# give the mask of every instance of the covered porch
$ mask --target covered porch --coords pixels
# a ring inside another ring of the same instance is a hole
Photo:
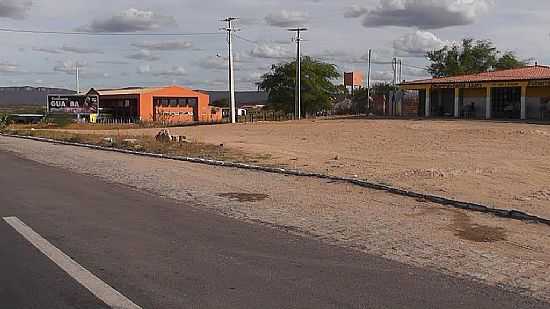
[[[511,84],[470,84],[448,85],[428,85],[408,87],[401,87],[407,90],[415,90],[419,92],[418,98],[418,117],[438,117],[484,119],[517,119],[526,120],[528,117],[528,98],[527,94],[528,84],[524,83],[519,84],[515,83]],[[531,114],[536,114],[532,110]],[[530,107],[533,109],[537,107]]]

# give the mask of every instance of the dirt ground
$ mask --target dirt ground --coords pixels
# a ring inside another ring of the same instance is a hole
[[[270,122],[247,124],[170,128],[172,134],[184,135],[195,141],[216,144],[261,156],[263,164],[274,164],[337,175],[363,178],[408,189],[504,208],[515,208],[550,219],[550,126],[530,124],[480,121],[391,120],[339,119],[274,123]],[[136,129],[132,130],[100,131],[101,134],[155,135],[160,129]]]
[[[182,207],[195,207],[253,223],[265,225],[368,253],[415,266],[423,267],[501,287],[550,301],[550,226],[499,218],[490,215],[453,209],[440,205],[379,191],[362,188],[344,183],[311,178],[288,176],[261,172],[150,158],[12,138],[0,137],[0,151],[9,151],[19,156],[45,164],[100,178],[109,182],[122,184],[134,189],[182,201]]]

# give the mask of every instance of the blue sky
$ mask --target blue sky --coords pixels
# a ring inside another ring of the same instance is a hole
[[[195,88],[222,90],[227,88],[225,58],[227,54],[224,33],[218,29],[224,25],[219,20],[227,16],[237,16],[242,19],[235,24],[240,30],[235,42],[237,90],[255,89],[254,83],[275,63],[285,61],[293,57],[295,47],[291,41],[292,35],[286,29],[293,26],[307,26],[310,30],[304,34],[303,53],[336,63],[341,71],[366,70],[366,55],[369,48],[374,50],[374,62],[385,62],[396,56],[402,58],[406,66],[404,72],[407,79],[423,78],[426,72],[414,67],[425,67],[426,61],[422,56],[425,51],[469,37],[493,40],[499,49],[515,51],[523,59],[535,59],[540,63],[550,63],[550,20],[545,16],[550,9],[550,2],[534,0],[515,1],[509,0],[298,0],[259,1],[247,0],[223,1],[159,0],[155,1],[99,0],[93,1],[64,0],[0,0],[0,28],[51,31],[83,31],[95,33],[164,33],[168,32],[187,33],[207,32],[219,35],[169,37],[159,36],[80,36],[12,33],[0,32],[0,86],[20,85],[74,87],[74,69],[77,62],[82,69],[82,87],[152,86],[176,83]],[[377,63],[373,68],[373,78],[378,81],[391,79],[391,65]]]

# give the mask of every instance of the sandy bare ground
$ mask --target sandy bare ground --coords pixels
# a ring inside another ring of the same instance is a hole
[[[189,202],[185,204],[244,220],[259,222],[365,252],[416,266],[425,267],[503,287],[550,301],[550,277],[547,272],[550,267],[550,227],[542,224],[532,224],[481,214],[452,209],[439,205],[346,184],[317,179],[288,176],[252,171],[149,158],[11,138],[0,137],[0,151],[11,151],[23,157],[43,163],[98,177],[110,182],[125,184],[135,189]]]
[[[196,141],[218,144],[258,155],[263,158],[261,163],[274,164],[343,176],[354,176],[413,190],[504,208],[513,208],[550,218],[550,126],[514,123],[471,121],[440,121],[384,120],[318,120],[312,121],[227,125],[175,128],[169,129],[172,133],[186,136]],[[100,131],[101,134],[117,134],[152,135],[157,133],[159,129]]]

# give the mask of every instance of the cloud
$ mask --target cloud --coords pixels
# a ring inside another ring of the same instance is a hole
[[[63,51],[80,54],[103,54],[103,52],[102,51],[98,49],[81,47],[64,45],[61,48],[62,52]]]
[[[32,5],[32,1],[12,0],[0,0],[0,18],[23,19],[25,18],[27,13],[30,9]]]
[[[153,75],[161,77],[172,77],[183,76],[187,75],[187,73],[183,66],[174,66],[168,70],[154,72]]]
[[[372,71],[371,74],[371,79],[375,81],[389,81],[393,80],[393,71]]]
[[[163,42],[146,42],[132,43],[131,45],[138,48],[149,50],[167,51],[170,50],[182,50],[192,48],[193,44],[191,42],[183,41],[165,41]]]
[[[257,72],[251,72],[247,74],[238,78],[238,82],[245,83],[249,83],[254,84],[261,81],[264,74],[265,73]]]
[[[283,10],[278,12],[271,14],[265,17],[266,23],[272,26],[286,28],[284,27],[302,26],[309,21],[309,16],[305,13],[297,11],[291,11]]]
[[[443,47],[451,43],[447,41],[444,41],[439,38],[433,33],[419,30],[419,31],[405,35],[399,38],[393,42],[393,46],[397,56],[404,57],[425,57],[426,53],[430,51],[442,48]]]
[[[77,65],[79,68],[79,70],[83,70],[87,67],[87,63],[83,62],[79,62],[71,60],[66,60],[62,62],[57,62],[59,63],[54,66],[53,70],[56,72],[60,72],[68,74],[75,74]]]
[[[3,73],[13,73],[17,72],[18,67],[17,64],[9,62],[4,61],[0,61],[0,72]]]
[[[223,57],[208,57],[199,62],[199,66],[205,69],[214,70],[227,70],[228,66],[227,59]]]
[[[274,59],[282,59],[289,58],[293,57],[293,53],[287,46],[283,46],[275,44],[267,43],[260,43],[251,50],[249,54],[253,57],[259,58]]]
[[[144,11],[133,8],[131,8],[109,18],[101,20],[95,20],[89,25],[79,28],[80,31],[101,32],[109,32],[111,33],[126,32],[153,31],[161,29],[167,26],[172,26],[176,25],[175,19],[174,17],[161,15],[151,11]]]
[[[142,64],[144,65],[140,65],[137,69],[137,73],[141,74],[150,73],[151,71],[151,66],[148,64]]]
[[[53,54],[59,54],[62,52],[56,49],[48,48],[37,47],[33,47],[32,49],[33,51],[46,53]]]
[[[421,29],[434,29],[472,24],[481,16],[489,11],[494,4],[494,0],[380,0],[379,6],[371,11],[367,7],[356,6],[346,12],[345,17],[352,18],[364,17],[363,24],[366,27],[400,26],[401,27],[417,27]]]
[[[130,63],[124,61],[110,60],[99,60],[101,61],[96,61],[97,64],[101,64],[118,65],[126,65]]]
[[[149,61],[156,61],[160,60],[160,57],[157,56],[152,54],[152,52],[148,50],[140,50],[138,53],[127,56],[127,58],[136,60]]]
[[[344,17],[349,18],[357,18],[362,16],[367,13],[368,13],[368,9],[366,7],[358,5],[354,5],[346,9],[344,16]]]

